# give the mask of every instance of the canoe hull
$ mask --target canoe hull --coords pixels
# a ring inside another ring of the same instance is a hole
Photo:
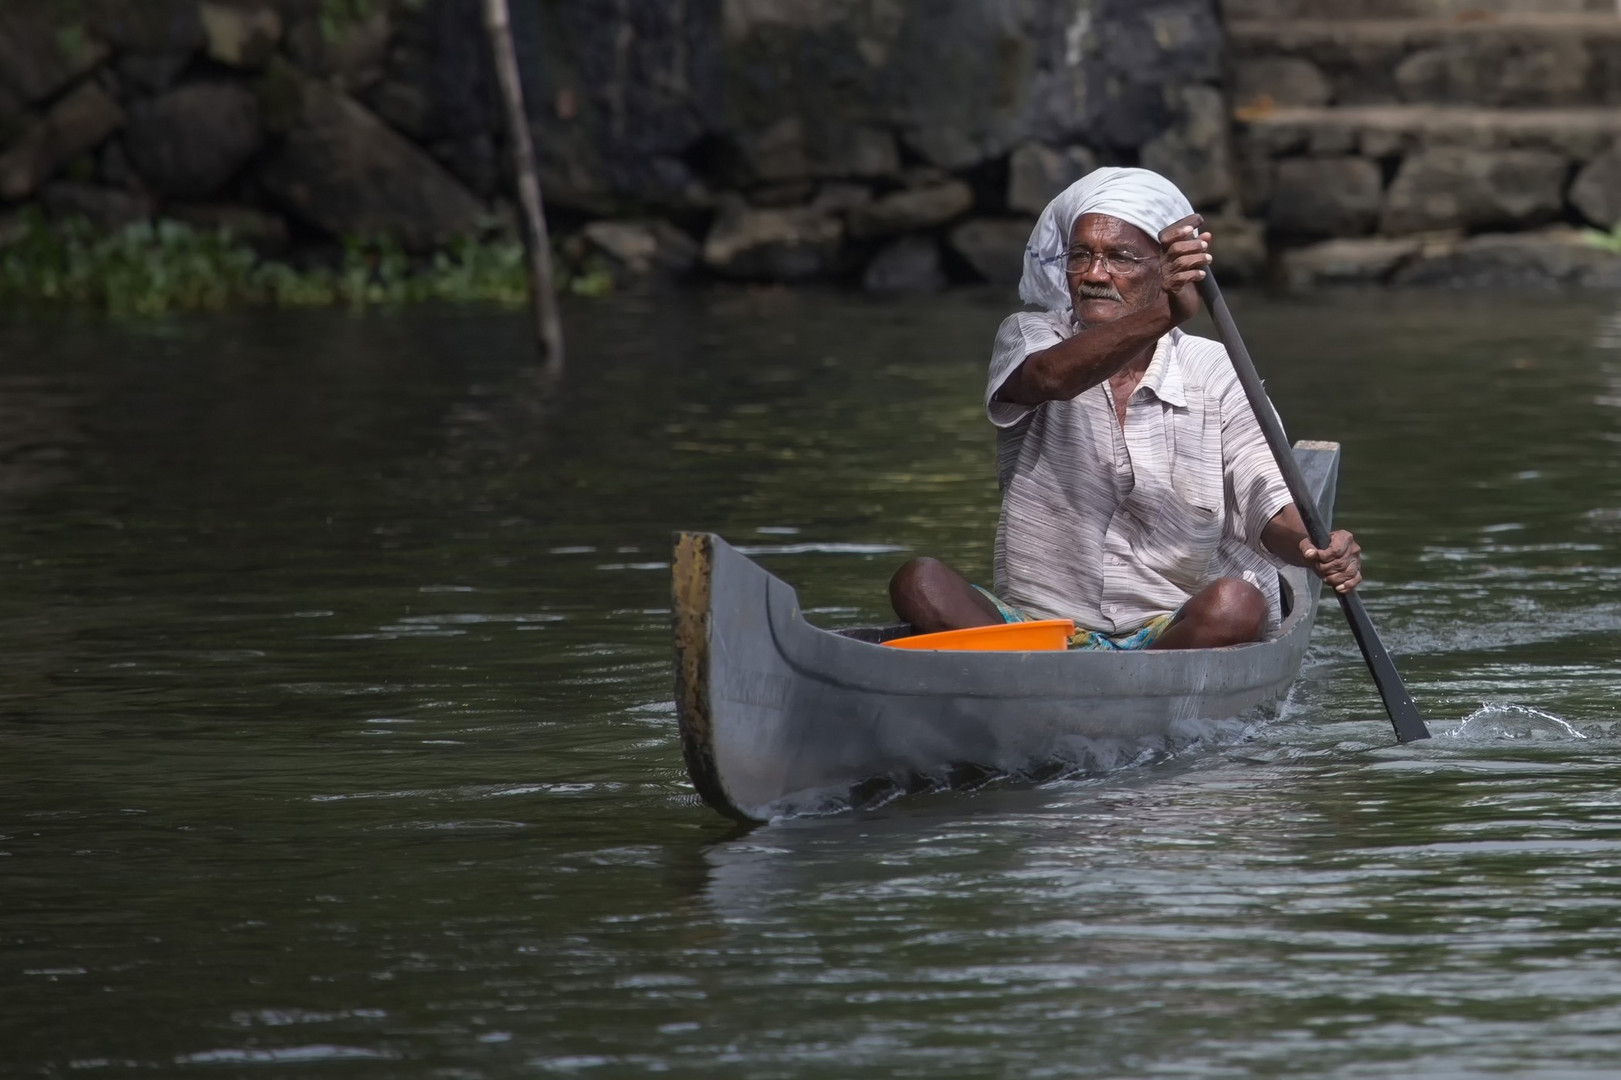
[[[887,649],[852,636],[816,628],[804,619],[794,590],[713,534],[687,533],[678,535],[674,565],[677,710],[688,771],[705,802],[729,816],[751,821],[847,803],[852,789],[875,782],[901,785],[1032,771],[1048,764],[1123,761],[1212,721],[1238,716],[1283,696],[1297,673],[1315,618],[1318,589],[1305,570],[1288,569],[1282,576],[1288,610],[1278,636],[1265,642],[1212,650],[1112,652],[934,652]],[[1337,444],[1299,444],[1295,451],[1325,517],[1331,516],[1338,462]]]

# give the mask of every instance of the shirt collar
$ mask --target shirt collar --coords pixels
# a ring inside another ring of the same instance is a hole
[[[1147,389],[1162,401],[1175,407],[1187,407],[1187,401],[1181,366],[1177,359],[1178,345],[1182,332],[1174,328],[1156,343],[1155,353],[1139,385],[1139,390]]]
[[[1137,390],[1148,389],[1162,401],[1175,407],[1187,408],[1187,400],[1182,371],[1178,358],[1180,341],[1184,335],[1180,328],[1172,328],[1170,332],[1160,338],[1156,344],[1155,353]],[[1062,315],[1046,313],[1062,337],[1069,337],[1079,332],[1080,325],[1072,309]]]

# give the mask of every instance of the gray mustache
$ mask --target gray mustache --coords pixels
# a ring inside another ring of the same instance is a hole
[[[1083,283],[1077,286],[1076,292],[1079,299],[1094,300],[1108,300],[1123,303],[1123,299],[1116,289],[1110,286]]]

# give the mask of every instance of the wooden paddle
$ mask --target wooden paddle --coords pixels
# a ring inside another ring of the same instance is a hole
[[[1234,368],[1314,544],[1323,549],[1330,542],[1330,532],[1308,490],[1280,421],[1267,398],[1262,384],[1222,294],[1209,270],[1197,286],[1214,322]],[[1364,607],[1355,589],[1336,595],[1381,696],[1399,743],[1431,737],[1426,725]]]

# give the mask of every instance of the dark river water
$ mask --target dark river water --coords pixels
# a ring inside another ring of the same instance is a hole
[[[826,625],[883,620],[886,576],[908,553],[933,553],[983,577],[996,513],[991,434],[978,402],[1001,297],[966,294],[900,303],[810,294],[734,292],[584,303],[570,311],[572,370],[549,386],[529,360],[521,316],[472,312],[240,316],[115,325],[78,317],[6,323],[0,335],[0,1075],[339,1077],[1342,1077],[1615,1076],[1621,1032],[1621,297],[1452,294],[1234,301],[1291,435],[1345,444],[1338,517],[1368,548],[1366,600],[1438,737],[1399,749],[1333,604],[1282,715],[1156,761],[1100,775],[905,798],[868,811],[739,830],[696,800],[681,763],[671,696],[667,561],[672,528],[708,528],[754,548]]]

